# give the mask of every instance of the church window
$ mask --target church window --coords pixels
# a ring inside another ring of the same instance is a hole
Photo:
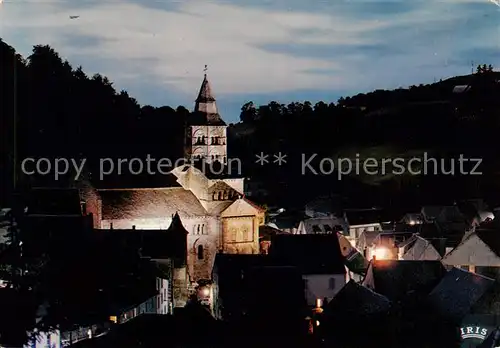
[[[199,236],[200,232],[200,225],[197,225],[197,233]]]
[[[199,245],[197,250],[197,254],[198,260],[202,260],[204,256],[204,252],[203,247],[202,245]]]
[[[214,201],[217,200],[217,194],[214,192],[212,196],[212,198]]]
[[[226,200],[230,197],[227,196],[229,195],[228,191],[224,191],[224,200]]]
[[[208,233],[206,233],[205,224],[202,224],[201,227],[201,234],[204,235]]]
[[[224,155],[223,160],[223,161],[226,165],[227,162],[227,159]]]
[[[243,227],[243,237],[245,241],[250,241],[252,240],[251,236],[250,229],[249,230],[246,226],[244,229]]]
[[[234,242],[237,241],[237,229],[235,228],[234,227],[231,231],[231,233],[230,240]]]
[[[221,191],[219,191],[218,194],[218,200],[223,200],[223,196]]]

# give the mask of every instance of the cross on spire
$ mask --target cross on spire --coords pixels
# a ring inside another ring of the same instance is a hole
[[[203,70],[206,77],[207,73],[208,67],[206,64],[204,67],[204,70]]]

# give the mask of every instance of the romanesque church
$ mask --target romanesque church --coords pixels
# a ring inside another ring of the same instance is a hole
[[[259,226],[264,223],[264,210],[244,197],[244,178],[210,178],[192,164],[186,164],[173,169],[164,179],[163,183],[160,187],[114,188],[104,188],[87,190],[84,195],[85,209],[94,216],[94,228],[101,229],[167,230],[171,225],[173,217],[178,215],[187,233],[187,273],[191,282],[210,278],[215,257],[218,252],[253,254],[259,253]],[[186,125],[184,154],[187,159],[202,159],[208,163],[215,162],[227,163],[227,127],[218,112],[217,105],[208,80],[205,74],[196,102],[192,120]]]

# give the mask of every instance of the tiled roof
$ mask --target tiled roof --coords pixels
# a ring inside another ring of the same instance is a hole
[[[432,243],[424,239],[417,235],[413,239],[406,244],[407,249],[401,259],[408,260],[432,260],[440,260],[440,253],[436,249]]]
[[[372,260],[365,279],[362,284],[369,287],[373,290],[385,296],[392,301],[398,301],[406,299],[408,296],[423,295],[427,296],[443,277],[446,272],[440,261],[388,260]]]
[[[470,311],[473,306],[494,284],[494,280],[456,268],[452,268],[432,291],[429,295],[428,299],[431,305],[445,318],[454,322],[459,323]]]
[[[224,126],[227,124],[221,119],[216,105],[216,101],[206,74],[205,75],[196,101],[194,113],[191,116],[190,124],[197,125],[209,125]]]
[[[98,190],[102,200],[102,216],[103,220],[134,219],[168,217],[178,213],[183,217],[204,216],[208,214],[199,201],[191,191],[180,188],[167,188],[163,189],[148,189],[126,190]]]
[[[373,291],[359,284],[352,280],[350,280],[335,296],[328,304],[325,310],[325,315],[328,316],[330,315],[345,318],[352,318],[355,320],[361,317],[369,317],[370,315],[388,312],[391,305],[390,301],[384,296]]]
[[[345,274],[344,258],[342,255],[338,238],[336,234],[309,234],[301,235],[279,234],[274,236],[271,241],[271,246],[269,254],[276,263],[298,267],[303,274]]]
[[[357,245],[356,246],[361,249],[359,250],[364,250],[365,247],[369,247],[375,240],[381,232],[382,231],[363,231],[360,235],[357,241]]]
[[[211,201],[205,203],[208,214],[213,215],[219,215],[226,209],[235,202],[233,201]]]

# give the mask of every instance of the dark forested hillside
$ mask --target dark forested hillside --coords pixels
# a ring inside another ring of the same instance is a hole
[[[376,185],[381,197],[403,196],[406,191],[413,195],[415,190],[436,194],[436,187],[442,189],[445,196],[450,192],[462,195],[476,195],[495,191],[497,133],[500,129],[500,86],[496,81],[500,76],[489,67],[479,67],[477,74],[453,78],[435,83],[390,91],[378,90],[371,93],[342,98],[337,102],[320,102],[314,105],[308,102],[285,105],[275,102],[259,106],[249,102],[242,107],[241,122],[230,127],[229,156],[242,159],[246,176],[251,176],[273,185],[277,191],[314,194],[316,189],[357,190],[359,178],[345,179],[339,184],[336,177],[319,177],[301,174],[300,163],[302,154],[318,154],[319,159],[325,156],[345,156],[348,152],[364,154],[376,147],[380,157],[407,154],[413,151],[427,151],[440,156],[450,157],[461,153],[485,158],[484,170],[491,174],[483,176],[480,188],[476,179],[425,177],[411,179],[391,178]],[[158,157],[179,158],[182,154],[184,124],[190,112],[184,107],[160,107],[142,106],[125,91],[116,91],[110,81],[102,75],[87,76],[81,67],[73,67],[48,46],[35,46],[31,55],[25,59],[14,53],[14,49],[0,40],[1,121],[0,127],[2,141],[0,157],[2,193],[11,192],[14,174],[12,170],[13,156],[14,115],[17,115],[17,158],[36,157],[60,157],[96,159],[106,157],[144,157],[148,154]],[[255,154],[262,152],[272,155],[281,152],[287,154],[287,164],[283,166],[271,165],[264,168],[255,164]],[[471,85],[471,89],[461,93],[452,93],[455,85]],[[17,171],[21,185],[30,184],[28,180]]]

